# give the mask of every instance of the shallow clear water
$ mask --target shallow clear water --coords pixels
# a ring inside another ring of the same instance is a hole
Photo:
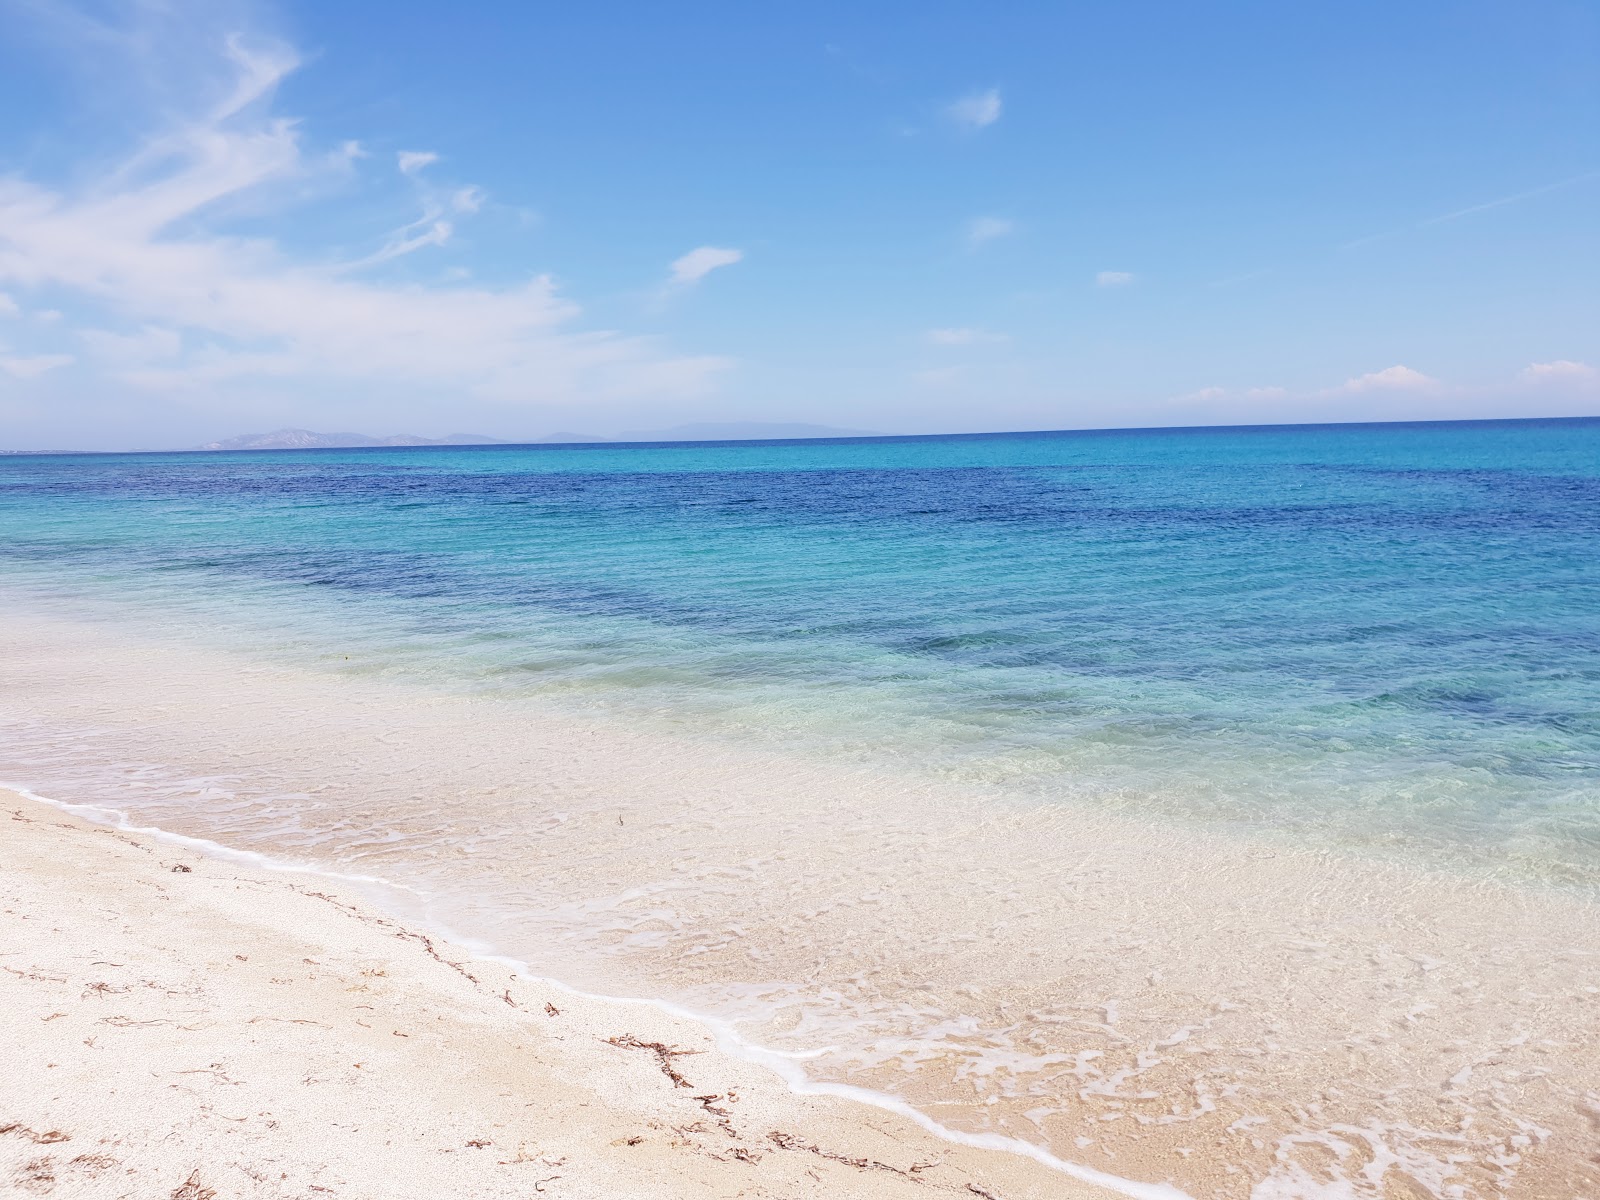
[[[361,670],[399,670],[449,686],[533,691],[812,750],[911,759],[960,775],[1154,808],[1166,816],[1301,829],[1350,843],[1478,853],[1537,875],[1595,883],[1600,850],[1600,421],[1545,421],[636,447],[431,449],[260,454],[19,457],[0,460],[0,581],[32,591],[105,596],[293,654],[350,654]]]
[[[0,780],[110,806],[152,824],[416,888],[422,914],[591,987],[666,995],[739,1019],[758,1040],[808,1055],[817,1073],[900,1092],[952,1124],[1024,1135],[1103,1169],[1225,1197],[1567,1195],[1594,1174],[1585,1141],[1600,1118],[1600,922],[1600,420],[631,447],[542,447],[0,458]]]

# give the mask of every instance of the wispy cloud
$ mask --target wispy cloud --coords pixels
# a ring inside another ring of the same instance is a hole
[[[1268,267],[1235,274],[1212,281],[1208,286],[1218,289],[1228,288],[1267,277],[1274,273],[1276,268]]]
[[[1511,205],[1564,189],[1600,176],[1600,170],[1591,170],[1556,182],[1522,191],[1419,220],[1409,224],[1358,238],[1342,244],[1341,249],[1348,250],[1390,238],[1400,234],[1456,221],[1469,216]]]
[[[429,166],[439,161],[439,154],[429,151],[400,151],[397,155],[397,162],[398,168],[403,174],[415,176]]]
[[[950,104],[945,109],[946,116],[960,128],[970,131],[975,131],[994,124],[1002,116],[1003,104],[998,87],[971,92]]]
[[[72,356],[61,354],[45,354],[28,356],[0,355],[0,371],[18,379],[31,379],[50,371],[69,365],[75,361]]]
[[[1206,386],[1184,394],[1174,397],[1171,402],[1175,404],[1181,404],[1202,403],[1222,398],[1228,394],[1227,389],[1217,386]]]
[[[1013,234],[1016,230],[1016,223],[1008,219],[991,216],[984,216],[973,219],[969,224],[967,230],[967,238],[969,245],[975,248],[1000,238]]]
[[[1095,277],[1095,286],[1100,287],[1122,287],[1130,285],[1135,282],[1136,276],[1128,271],[1099,271]]]
[[[744,257],[742,250],[707,245],[699,247],[681,256],[670,264],[669,284],[676,287],[686,287],[697,283],[714,270],[741,262]]]
[[[228,228],[229,214],[270,197],[279,204],[338,160],[351,170],[359,155],[310,152],[301,125],[271,108],[276,87],[300,62],[292,47],[235,36],[211,43],[207,59],[187,64],[193,94],[118,163],[78,172],[81,183],[59,188],[16,175],[0,178],[0,283],[23,298],[37,289],[68,297],[87,352],[103,379],[168,393],[187,391],[212,406],[227,407],[231,384],[249,382],[291,395],[345,381],[382,382],[387,389],[475,397],[518,405],[695,392],[728,363],[719,357],[670,355],[656,340],[571,328],[580,312],[547,275],[534,274],[498,287],[374,281],[364,270],[450,239],[454,221],[476,212],[483,200],[476,188],[433,191],[418,180],[424,211],[417,220],[384,236],[377,250],[353,259],[292,252],[268,237],[242,237]],[[3,369],[13,376],[37,375],[71,362],[69,355],[36,352],[7,356]],[[199,23],[207,8],[136,5],[136,18],[190,14]],[[437,156],[413,150],[397,158],[400,169],[412,179]],[[134,29],[125,48],[129,56],[160,40]]]
[[[368,256],[348,265],[352,269],[369,267],[398,258],[429,246],[444,246],[455,232],[453,223],[428,213],[416,222],[403,227],[389,238],[382,247]]]
[[[1571,178],[1466,207],[1419,221],[1416,227],[1421,228],[1454,221],[1469,216],[1520,202],[1553,192],[1593,178],[1600,177],[1600,171],[1592,170]]]
[[[984,344],[997,344],[1009,341],[1009,337],[1004,334],[973,328],[959,327],[961,328],[939,328],[928,330],[924,335],[924,339],[929,345],[944,346],[968,346]]]
[[[400,170],[410,178],[415,189],[420,211],[415,219],[390,233],[379,250],[346,265],[348,270],[359,270],[403,257],[421,249],[446,245],[454,235],[456,226],[452,216],[469,216],[480,211],[485,199],[482,189],[474,185],[447,187],[434,184],[420,174],[422,168],[439,160],[437,155],[403,151],[400,156]]]
[[[12,296],[0,291],[0,317],[15,317],[21,315],[21,308]]]

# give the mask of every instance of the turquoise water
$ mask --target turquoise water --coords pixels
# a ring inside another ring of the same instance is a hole
[[[815,442],[0,457],[0,588],[59,604],[152,614],[196,639],[241,642],[332,670],[405,675],[437,687],[515,692],[833,757],[889,761],[1011,788],[1026,802],[1107,805],[1277,837],[1308,838],[1592,888],[1600,878],[1600,419],[1009,435]]]

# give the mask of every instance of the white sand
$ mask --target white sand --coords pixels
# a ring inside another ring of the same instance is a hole
[[[1017,1155],[950,1144],[898,1115],[840,1098],[795,1096],[771,1071],[717,1051],[706,1028],[646,1006],[578,998],[405,928],[315,877],[256,870],[82,822],[17,795],[0,792],[0,1014],[8,1034],[0,1045],[0,1193],[73,1197],[323,1197],[705,1197],[898,1196],[1087,1197],[1110,1194]]]

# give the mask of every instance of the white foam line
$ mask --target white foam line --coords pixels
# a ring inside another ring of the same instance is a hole
[[[237,849],[209,840],[171,832],[154,826],[135,825],[124,811],[103,806],[63,801],[41,795],[25,787],[0,780],[0,790],[9,791],[28,799],[121,831],[148,836],[155,840],[191,849],[215,858],[276,872],[310,874],[349,883],[368,884],[412,894],[424,900],[432,900],[431,894],[381,877],[340,872],[309,864],[274,858],[257,852]]]
[[[1068,1161],[1028,1141],[996,1133],[973,1133],[946,1126],[894,1095],[847,1084],[812,1080],[795,1060],[821,1052],[792,1053],[763,1047],[746,1039],[728,1020],[687,1009],[665,999],[595,994],[537,972],[527,962],[502,954],[478,939],[463,937],[441,923],[430,919],[423,921],[433,933],[469,951],[477,961],[499,964],[530,980],[582,998],[610,1004],[644,1006],[696,1023],[710,1031],[718,1048],[732,1057],[761,1066],[778,1075],[793,1094],[842,1098],[894,1113],[910,1120],[938,1138],[955,1144],[1019,1155],[1075,1179],[1138,1200],[1194,1200],[1173,1184],[1134,1181]],[[111,827],[203,853],[210,857],[277,872],[304,874],[409,893],[427,901],[430,894],[380,877],[339,872],[309,864],[296,863],[151,826],[134,825],[124,811],[101,806],[66,802],[39,794],[25,787],[0,781],[0,787],[27,799]]]

